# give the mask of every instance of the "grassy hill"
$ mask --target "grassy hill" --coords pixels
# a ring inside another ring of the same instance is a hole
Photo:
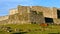
[[[2,30],[0,26],[0,33],[1,34],[42,34],[55,33],[59,33],[60,31],[60,25],[50,25],[46,28],[44,28],[40,26],[37,24],[9,24],[7,25],[0,25],[1,26],[5,28],[2,28]],[[10,27],[11,28],[7,30],[11,30],[11,32],[4,31],[6,30],[6,27]],[[15,30],[16,30],[16,31],[15,32]]]

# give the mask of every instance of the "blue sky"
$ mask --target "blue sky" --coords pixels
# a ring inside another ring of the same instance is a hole
[[[40,6],[51,7],[55,7],[60,8],[60,0],[0,0],[0,16],[8,15],[9,11],[10,10],[8,9],[15,8],[19,5],[28,6]]]

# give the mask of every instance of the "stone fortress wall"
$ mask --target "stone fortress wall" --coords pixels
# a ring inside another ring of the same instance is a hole
[[[51,8],[38,6],[33,6],[32,9],[33,10],[41,12],[43,12],[44,17],[55,18],[57,18],[57,11],[56,13],[57,9],[58,8]]]
[[[9,11],[9,15],[13,15],[17,13],[18,13],[18,9],[16,8],[11,9]]]
[[[57,10],[60,10],[59,8],[51,7],[53,8],[39,6],[19,6],[15,9],[10,9],[9,13],[9,17],[5,16],[7,17],[1,17],[0,21],[2,21],[8,19],[8,23],[14,23],[12,24],[17,23],[45,23],[45,17],[50,18],[54,19],[53,20],[53,23],[60,24],[60,20],[59,22],[60,19],[58,17]]]
[[[9,16],[0,16],[0,21],[2,21],[8,19]]]

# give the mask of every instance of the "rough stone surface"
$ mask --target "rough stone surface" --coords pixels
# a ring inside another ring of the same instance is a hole
[[[56,23],[60,23],[60,20],[59,22],[60,18],[59,20],[58,18],[57,15],[58,17],[57,12],[57,8],[54,7],[52,8],[39,6],[18,6],[17,9],[11,9],[9,13],[9,15],[4,17],[5,16],[2,17],[1,15],[0,19],[0,23],[6,23],[4,22],[11,24],[11,23],[14,24],[18,23],[22,24],[26,23],[24,24],[35,23],[45,23],[45,21],[44,17],[53,18],[54,22],[54,23],[58,24]],[[60,10],[59,7],[58,10]]]

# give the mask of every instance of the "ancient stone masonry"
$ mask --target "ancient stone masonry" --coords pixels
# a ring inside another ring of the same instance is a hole
[[[40,12],[36,10],[36,11],[31,9],[33,8],[29,6],[18,6],[17,10],[18,8],[17,12],[15,11],[14,13],[14,10],[12,14],[11,12],[9,18],[9,23],[17,23],[24,24],[22,23],[28,24],[35,23],[39,24],[37,23],[44,23],[45,22],[43,16],[43,12]],[[11,11],[12,13],[12,10]],[[15,13],[16,13],[16,14],[15,15]],[[13,16],[13,14],[14,14],[14,15]]]
[[[43,13],[35,10],[32,10],[32,7],[26,6],[18,6],[19,15],[22,15],[19,17],[23,19],[20,19],[20,21],[25,21],[27,23],[44,23]],[[21,13],[22,13],[23,14],[21,14]],[[22,16],[23,17],[21,17],[21,16]]]
[[[0,24],[4,24],[8,23],[8,20],[9,16],[7,15],[5,16],[0,16]]]
[[[17,13],[18,13],[18,9],[16,8],[11,9],[9,11],[9,15],[13,15]]]
[[[10,9],[8,17],[0,17],[1,18],[0,21],[1,24],[4,20],[5,23],[5,21],[9,24],[15,24],[17,23],[22,24],[29,24],[33,23],[33,24],[46,23],[51,23],[60,24],[60,9],[59,8],[51,7],[53,8],[39,6],[21,6],[19,5],[16,9],[14,8],[15,9]],[[3,18],[5,19],[2,19]]]
[[[33,11],[32,9],[30,16],[30,19],[31,23],[38,23],[39,24],[40,23],[44,23],[44,18],[42,12]]]

